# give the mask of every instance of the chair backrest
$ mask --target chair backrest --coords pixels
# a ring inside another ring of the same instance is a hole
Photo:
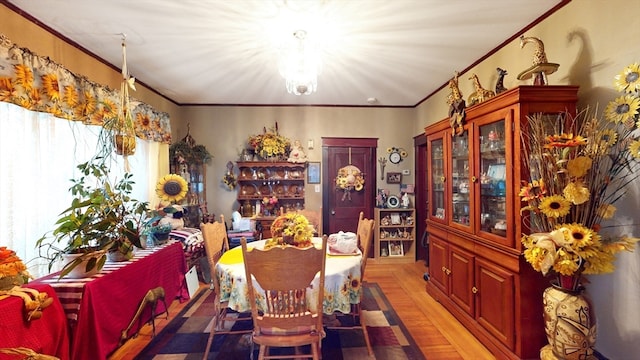
[[[322,310],[324,294],[325,266],[327,237],[323,236],[321,250],[314,246],[304,249],[291,246],[277,246],[267,250],[255,249],[247,250],[246,239],[241,239],[242,249],[252,315],[254,322],[254,333],[259,334],[263,328],[289,330],[297,328],[308,327],[321,331],[322,327]],[[254,279],[262,290],[266,306],[259,312],[256,300],[256,286],[250,279]],[[310,289],[311,284],[319,272],[319,284]]]
[[[361,279],[364,279],[364,275],[366,263],[368,258],[373,236],[374,224],[374,220],[364,218],[364,213],[360,212],[357,230],[356,234],[359,247],[362,253],[361,274]]]
[[[200,226],[202,233],[206,256],[210,267],[211,279],[215,279],[215,265],[222,255],[229,247],[226,227],[224,221],[224,216],[220,215],[221,222],[201,223]],[[213,285],[217,288],[215,280]]]
[[[319,236],[323,233],[322,224],[322,214],[321,209],[317,211],[308,209],[297,210],[297,213],[305,216],[314,229],[315,236]]]

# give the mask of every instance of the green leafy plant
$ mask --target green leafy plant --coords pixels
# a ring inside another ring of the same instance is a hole
[[[108,251],[118,251],[131,258],[134,247],[142,247],[140,237],[148,212],[148,204],[131,198],[133,184],[132,175],[127,173],[114,184],[109,177],[109,168],[98,159],[77,165],[81,176],[71,180],[72,185],[69,190],[73,197],[70,206],[63,211],[56,223],[56,228],[39,239],[36,244],[41,256],[49,260],[49,270],[66,254],[82,254],[77,259],[64,265],[59,277],[65,276],[80,264],[86,261],[86,270],[101,269],[106,261]]]

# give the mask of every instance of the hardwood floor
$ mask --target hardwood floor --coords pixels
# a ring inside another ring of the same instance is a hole
[[[429,360],[471,359],[475,360],[496,359],[493,355],[437,302],[426,293],[424,285],[423,275],[426,270],[425,262],[421,261],[411,264],[399,264],[395,265],[377,264],[372,260],[368,260],[365,281],[377,282],[425,356]],[[133,359],[149,342],[152,338],[151,326],[145,325],[137,337],[128,341],[108,359],[112,360],[122,360]],[[175,315],[188,303],[175,301],[171,305],[169,311],[170,315]],[[160,332],[171,319],[167,320],[161,317],[156,320],[156,331]]]

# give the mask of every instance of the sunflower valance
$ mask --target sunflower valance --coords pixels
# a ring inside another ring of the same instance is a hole
[[[9,40],[4,34],[0,34],[0,101],[9,102],[34,111],[50,113],[57,117],[92,125],[104,125],[105,121],[116,118],[119,112],[120,96],[119,92],[93,82],[82,76],[76,75],[48,58],[36,55],[27,49],[20,48]],[[132,112],[137,138],[171,144],[171,132],[169,115],[163,112],[159,112],[147,104],[131,99]]]

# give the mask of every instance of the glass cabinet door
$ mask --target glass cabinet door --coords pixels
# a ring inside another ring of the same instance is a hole
[[[505,138],[505,121],[501,120],[484,125],[479,126],[479,139],[480,155],[479,159],[480,179],[480,225],[479,227],[481,231],[489,232],[505,238],[507,233],[506,210],[506,171]]]
[[[431,184],[430,199],[430,217],[438,219],[444,220],[445,216],[445,193],[444,182],[445,178],[444,147],[444,139],[440,137],[433,140],[429,141],[430,152],[429,165],[431,176],[429,180]]]
[[[452,137],[451,144],[451,180],[449,183],[451,193],[452,211],[451,222],[466,226],[470,226],[470,213],[471,209],[470,198],[470,182],[469,169],[470,165],[469,158],[469,132],[465,130],[461,135]]]

